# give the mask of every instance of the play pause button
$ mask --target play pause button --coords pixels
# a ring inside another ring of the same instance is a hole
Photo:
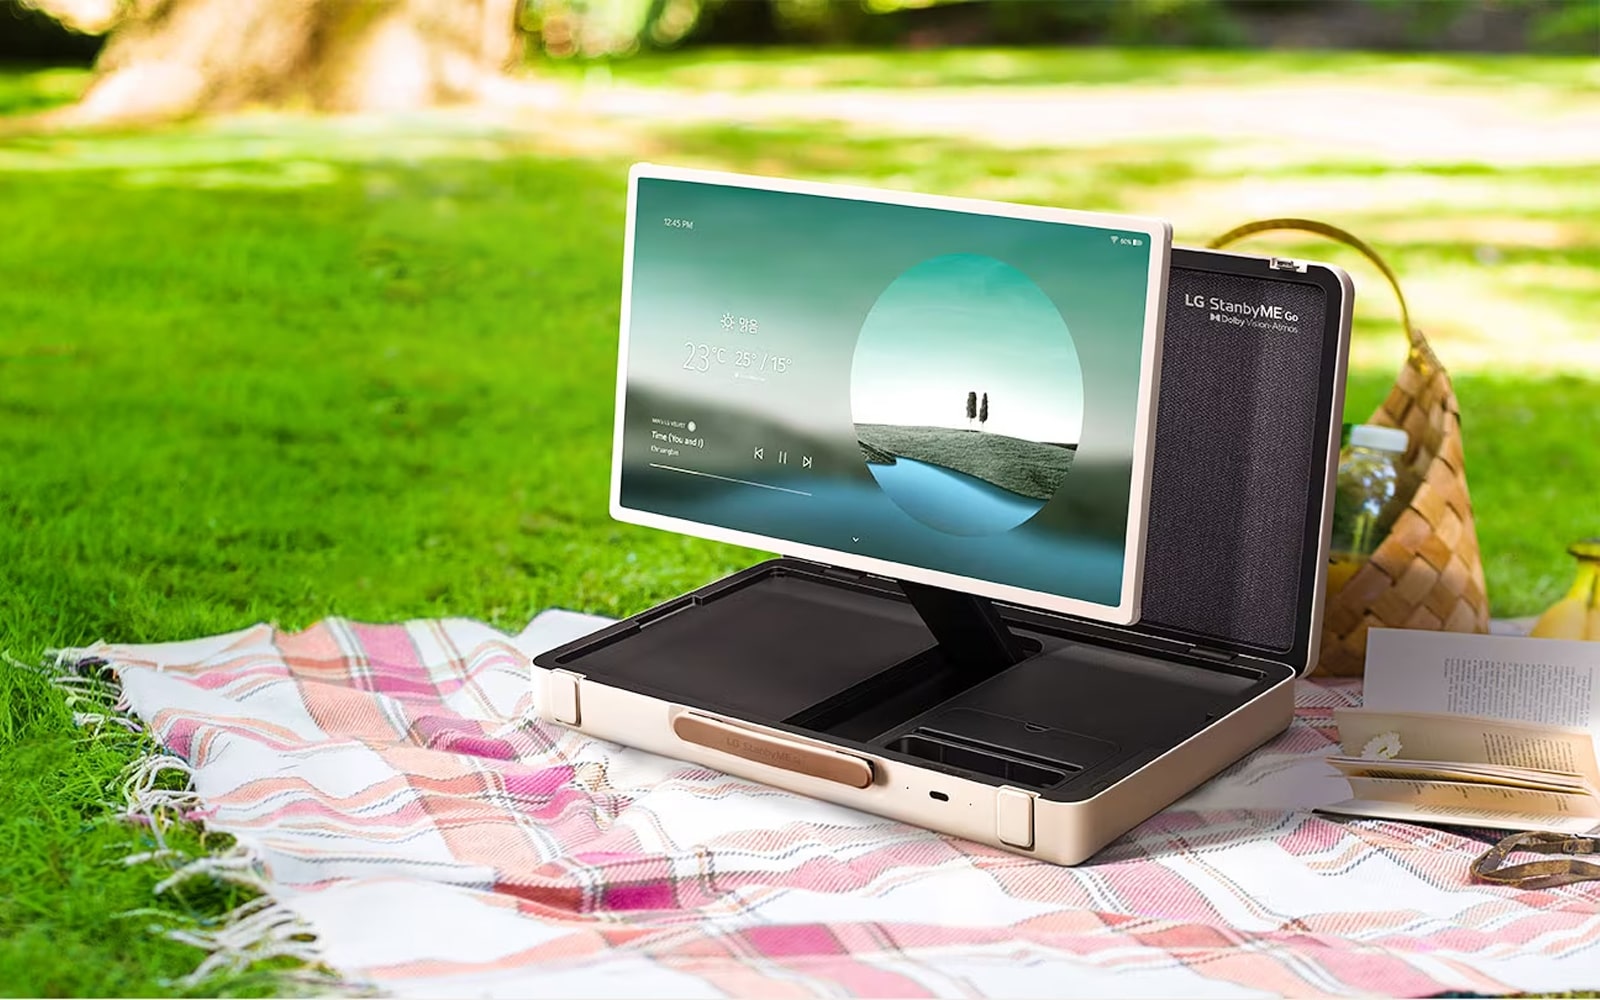
[[[774,459],[778,465],[791,465],[788,450],[777,450],[774,454]],[[754,446],[752,450],[753,461],[765,461],[765,446]],[[798,456],[801,468],[806,469],[814,468],[813,456],[805,455]]]

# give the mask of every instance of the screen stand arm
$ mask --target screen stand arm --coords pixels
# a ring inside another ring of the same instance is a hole
[[[1022,642],[1002,621],[992,601],[986,598],[929,585],[901,580],[898,584],[951,661],[964,668],[987,674],[997,672],[1020,662],[1028,656]]]

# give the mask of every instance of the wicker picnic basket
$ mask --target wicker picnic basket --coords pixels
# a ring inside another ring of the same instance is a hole
[[[1411,347],[1390,393],[1367,422],[1405,429],[1411,441],[1402,461],[1416,474],[1417,490],[1368,561],[1337,591],[1328,593],[1319,658],[1314,674],[1355,677],[1363,672],[1368,628],[1388,627],[1486,633],[1489,623],[1488,601],[1464,466],[1459,406],[1449,376],[1421,331],[1413,325],[1396,274],[1370,245],[1340,228],[1307,219],[1270,219],[1238,226],[1208,244],[1215,249],[1267,231],[1300,231],[1322,236],[1354,248],[1375,265],[1394,290]]]

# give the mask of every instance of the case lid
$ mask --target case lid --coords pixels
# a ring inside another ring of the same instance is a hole
[[[1327,536],[1338,453],[1352,294],[1347,275],[1331,266],[1175,247],[1171,267],[1160,382],[1141,619],[1126,631],[1189,643],[1204,651],[1269,659],[1303,672],[1316,660],[1325,580]]]

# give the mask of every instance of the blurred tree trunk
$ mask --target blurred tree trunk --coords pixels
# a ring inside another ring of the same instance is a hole
[[[251,104],[298,105],[324,110],[402,110],[473,98],[517,56],[516,0],[33,0],[34,4],[73,27],[111,32],[96,65],[97,78],[69,118],[80,121],[108,122],[179,117]]]

